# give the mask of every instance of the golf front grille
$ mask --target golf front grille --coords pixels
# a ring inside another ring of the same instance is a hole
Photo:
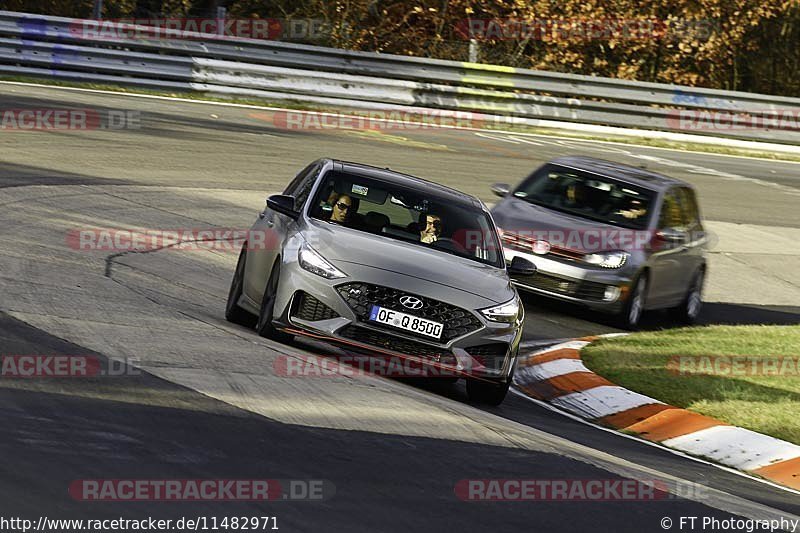
[[[481,327],[481,323],[475,315],[468,311],[453,305],[397,289],[372,284],[356,282],[341,285],[336,287],[337,291],[360,320],[366,322],[369,318],[372,305],[377,305],[381,307],[442,323],[443,329],[440,341],[444,343],[456,338],[475,331]],[[400,297],[409,296],[419,299],[423,306],[415,310],[408,309],[400,303]],[[404,334],[426,338],[425,336],[414,332],[409,331]],[[391,329],[390,327],[375,323],[376,327]]]
[[[548,292],[585,300],[598,301],[603,301],[606,284],[583,280],[555,277],[541,272],[541,271],[529,276],[517,278],[519,282],[531,287],[543,290]]]

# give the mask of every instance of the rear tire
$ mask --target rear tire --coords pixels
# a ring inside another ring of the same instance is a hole
[[[618,324],[621,328],[629,330],[634,330],[638,329],[644,310],[648,281],[647,275],[642,273],[634,282],[628,299],[617,319]]]
[[[702,308],[702,291],[704,279],[704,270],[700,269],[693,277],[686,295],[684,299],[680,305],[670,310],[670,313],[674,319],[680,323],[690,325],[695,323],[699,315]]]
[[[245,271],[247,243],[242,246],[230,288],[225,313],[226,320],[236,324],[252,328],[256,321],[255,316],[238,305],[238,302],[242,295],[243,289],[244,269]]]
[[[262,337],[268,338],[280,342],[288,342],[292,340],[293,336],[280,331],[274,327],[272,323],[274,312],[274,308],[280,276],[280,272],[281,262],[279,257],[273,266],[270,276],[267,282],[262,300],[258,321],[256,325],[256,332]]]
[[[510,382],[498,383],[489,382],[482,380],[467,378],[466,385],[467,393],[470,400],[474,402],[494,406],[498,406],[504,401],[510,386]]]

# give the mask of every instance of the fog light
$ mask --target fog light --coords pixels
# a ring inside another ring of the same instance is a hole
[[[613,302],[619,297],[620,293],[620,288],[616,286],[606,286],[604,293],[604,298],[603,296],[604,301]]]

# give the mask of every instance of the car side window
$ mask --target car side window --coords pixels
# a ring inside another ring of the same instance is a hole
[[[321,166],[320,162],[313,162],[297,174],[290,184],[288,185],[283,194],[290,195],[295,197],[295,210],[300,210],[307,200],[316,179],[317,174]]]
[[[684,222],[684,226],[691,231],[698,230],[702,228],[696,197],[693,190],[683,187],[679,189],[680,195],[680,200]]]
[[[677,229],[684,229],[684,221],[683,214],[681,210],[681,206],[675,190],[674,189],[667,192],[664,197],[661,209],[659,224],[660,229],[672,228]]]
[[[307,172],[294,194],[295,198],[295,210],[300,211],[306,202],[316,181],[317,176],[321,166],[320,164],[316,164]]]
[[[318,163],[317,162],[313,162],[299,172],[287,186],[283,193],[285,195],[292,195],[294,196],[302,183],[304,178],[311,172]]]

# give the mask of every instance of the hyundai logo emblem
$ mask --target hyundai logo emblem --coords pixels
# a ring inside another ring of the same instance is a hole
[[[399,300],[402,305],[407,308],[413,310],[417,310],[423,307],[423,302],[419,299],[413,296],[405,295],[407,296],[402,296]]]

